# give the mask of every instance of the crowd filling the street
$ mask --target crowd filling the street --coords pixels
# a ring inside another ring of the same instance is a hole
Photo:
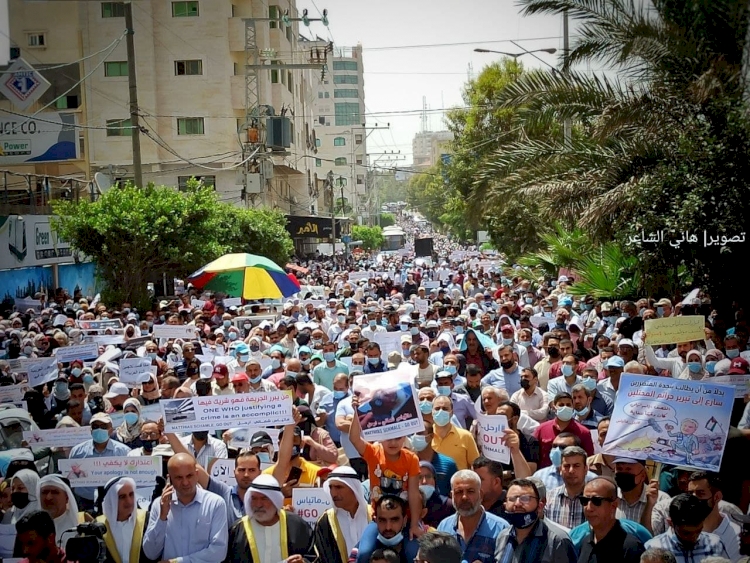
[[[563,272],[553,278],[526,279],[498,253],[459,244],[403,212],[398,223],[405,234],[402,248],[388,252],[343,252],[299,258],[286,266],[300,287],[280,300],[251,300],[217,289],[216,277],[197,271],[169,298],[157,299],[149,310],[62,291],[35,295],[38,307],[4,312],[0,318],[0,440],[1,557],[31,562],[192,563],[337,563],[696,562],[750,561],[750,476],[746,470],[750,420],[750,332],[742,308],[723,318],[712,308],[710,296],[687,288],[685,294],[609,302],[572,292],[576,272]],[[417,257],[414,246],[429,236],[432,253]]]

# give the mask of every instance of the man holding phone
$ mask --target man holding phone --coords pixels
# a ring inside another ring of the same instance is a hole
[[[264,474],[276,476],[283,475],[288,466],[288,472],[281,489],[285,498],[284,505],[291,506],[292,489],[296,487],[314,487],[320,467],[308,461],[301,457],[302,447],[302,432],[298,425],[287,425],[279,435],[279,449],[277,463],[263,471]],[[295,420],[301,421],[301,415],[295,410]]]

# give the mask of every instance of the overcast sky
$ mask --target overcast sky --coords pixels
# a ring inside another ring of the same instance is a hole
[[[430,130],[444,130],[442,113],[436,110],[462,105],[461,92],[467,80],[469,63],[473,64],[474,75],[502,55],[474,53],[476,47],[515,53],[520,51],[510,40],[516,41],[527,50],[550,48],[559,49],[557,54],[538,53],[539,58],[555,66],[562,49],[562,17],[522,17],[515,0],[379,0],[375,2],[360,0],[298,0],[298,9],[309,8],[310,17],[319,17],[318,9],[328,9],[330,23],[329,30],[318,23],[312,23],[309,32],[331,40],[340,47],[362,44],[364,50],[365,98],[368,126],[390,123],[390,129],[373,131],[368,138],[368,152],[373,153],[398,150],[407,158],[398,165],[411,164],[411,144],[413,136],[420,130],[423,95],[427,98],[429,125]],[[542,62],[526,54],[520,59],[527,68],[545,66]],[[432,45],[436,46],[407,48],[415,45]]]

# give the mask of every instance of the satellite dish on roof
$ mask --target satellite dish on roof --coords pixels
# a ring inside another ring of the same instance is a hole
[[[112,179],[108,175],[101,172],[97,172],[94,176],[94,180],[96,184],[98,190],[101,195],[107,192],[112,186]]]

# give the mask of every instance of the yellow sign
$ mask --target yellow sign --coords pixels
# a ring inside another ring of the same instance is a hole
[[[304,226],[300,226],[296,234],[299,235],[310,234],[319,235],[318,226],[319,225],[308,222]]]
[[[701,340],[705,339],[705,317],[701,315],[699,316],[683,316],[654,319],[645,321],[645,330],[647,338],[646,345],[652,345],[671,344]]]

